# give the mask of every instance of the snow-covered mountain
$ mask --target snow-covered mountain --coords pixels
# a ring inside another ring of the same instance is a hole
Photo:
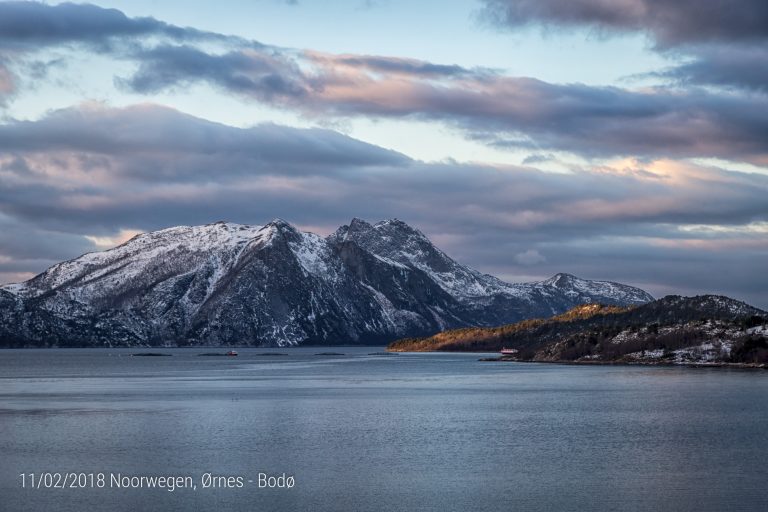
[[[57,264],[27,282],[0,287],[0,342],[4,345],[129,345],[188,344],[265,345],[377,343],[404,336],[428,334],[451,327],[495,325],[560,313],[580,303],[591,302],[620,305],[641,304],[653,299],[643,290],[616,283],[584,280],[562,273],[540,283],[510,284],[457,263],[433,245],[421,232],[396,219],[370,224],[357,218],[328,237],[302,232],[279,218],[262,227],[221,222],[195,227],[176,227],[139,235],[116,248]]]

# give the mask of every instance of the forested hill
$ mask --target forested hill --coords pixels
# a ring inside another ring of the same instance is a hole
[[[497,327],[449,330],[430,337],[399,339],[387,348],[392,351],[460,351],[495,352],[505,348],[518,350],[516,360],[545,361],[711,363],[768,363],[768,313],[728,297],[706,295],[694,297],[668,296],[641,306],[625,308],[590,304],[576,307],[564,314],[545,319],[529,320]]]

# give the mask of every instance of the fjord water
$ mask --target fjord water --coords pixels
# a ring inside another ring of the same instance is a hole
[[[112,510],[269,510],[362,511],[370,510],[679,511],[768,510],[765,479],[768,468],[768,372],[685,368],[586,366],[478,362],[478,354],[424,354],[368,355],[377,348],[331,348],[346,355],[315,355],[328,349],[307,348],[276,350],[242,349],[238,357],[198,357],[198,349],[165,349],[173,357],[128,357],[137,350],[102,349],[0,350],[0,510]],[[128,475],[192,475],[199,489],[22,489],[19,473],[100,472]],[[256,483],[233,489],[201,489],[200,477],[205,472],[256,480],[259,472],[294,475],[293,489],[259,489]]]

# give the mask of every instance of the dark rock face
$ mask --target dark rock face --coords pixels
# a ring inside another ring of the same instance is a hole
[[[50,345],[75,346],[188,344],[281,346],[298,344],[381,343],[405,336],[427,335],[447,328],[494,325],[560,313],[584,301],[620,305],[643,304],[653,298],[640,289],[615,283],[584,280],[562,273],[544,282],[510,284],[457,263],[437,248],[421,232],[396,219],[373,224],[357,219],[326,238],[298,231],[280,218],[261,227],[219,222],[203,226],[177,227],[139,235],[117,248],[60,263],[25,283],[0,287],[0,346]]]

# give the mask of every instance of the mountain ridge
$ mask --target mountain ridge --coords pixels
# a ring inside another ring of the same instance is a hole
[[[602,301],[620,305],[645,303],[653,298],[638,288],[606,281],[588,281],[563,273],[542,282],[510,284],[459,263],[431,243],[422,232],[395,218],[372,224],[356,218],[326,237],[301,231],[283,219],[277,218],[263,225],[238,224],[220,221],[200,226],[177,226],[140,234],[112,249],[90,253],[56,264],[26,282],[1,286],[0,309],[0,345],[69,345],[73,346],[187,344],[284,346],[300,344],[379,343],[407,335],[423,335],[454,327],[490,325],[564,311],[578,303]]]

